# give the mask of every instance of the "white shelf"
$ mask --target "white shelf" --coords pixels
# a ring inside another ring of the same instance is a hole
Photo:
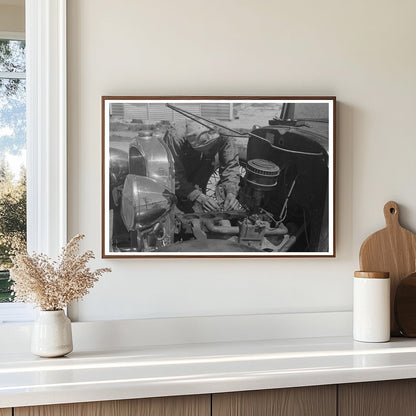
[[[416,377],[416,340],[397,338],[388,343],[366,344],[352,341],[350,337],[320,338],[256,341],[215,342],[198,344],[154,346],[144,345],[134,348],[107,350],[103,344],[101,350],[89,351],[75,351],[66,358],[54,359],[39,359],[28,353],[0,353],[0,407],[6,407],[75,402],[196,394],[344,383],[411,378]]]

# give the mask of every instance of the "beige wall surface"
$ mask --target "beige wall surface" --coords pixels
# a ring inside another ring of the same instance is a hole
[[[355,0],[347,2],[336,0],[275,0],[216,0],[136,1],[68,0],[68,43],[69,237],[79,232],[87,234],[84,246],[93,249],[98,256],[93,266],[111,266],[113,273],[105,276],[78,306],[78,319],[83,320],[206,315],[352,310],[352,272],[358,268],[358,253],[361,242],[367,235],[384,226],[383,204],[394,199],[401,205],[402,224],[416,232],[415,164],[416,144],[414,116],[416,109],[416,27],[414,20],[416,5],[415,1]],[[338,101],[336,207],[337,257],[332,259],[100,259],[101,162],[100,99],[101,95],[248,95],[336,95]]]
[[[0,32],[25,32],[25,14],[24,7],[20,6],[4,5],[0,4]]]

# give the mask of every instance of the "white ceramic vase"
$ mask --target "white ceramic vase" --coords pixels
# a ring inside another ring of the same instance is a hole
[[[35,322],[33,328],[31,344],[31,351],[32,353],[41,357],[58,357],[63,356],[69,353],[73,350],[72,335],[71,322],[62,309],[57,311],[40,311],[38,319]]]

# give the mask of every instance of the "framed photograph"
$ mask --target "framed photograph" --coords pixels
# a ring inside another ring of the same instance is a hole
[[[335,97],[129,97],[102,96],[102,256],[108,258],[155,257],[335,257],[335,251]]]

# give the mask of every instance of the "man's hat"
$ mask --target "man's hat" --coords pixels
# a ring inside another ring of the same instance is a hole
[[[213,146],[217,142],[219,135],[215,130],[211,130],[207,127],[193,121],[187,121],[185,136],[187,140],[194,149],[202,152],[207,150]]]

